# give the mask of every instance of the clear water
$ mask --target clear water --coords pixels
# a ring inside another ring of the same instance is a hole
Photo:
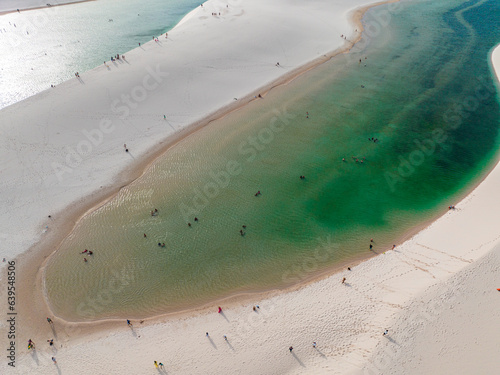
[[[227,295],[290,285],[333,266],[369,254],[370,237],[375,239],[373,253],[384,252],[405,232],[442,212],[492,166],[497,154],[500,111],[494,79],[488,63],[488,51],[500,41],[498,1],[404,1],[397,15],[371,39],[367,34],[350,56],[340,56],[256,101],[243,110],[233,113],[188,137],[167,152],[140,179],[122,190],[115,199],[85,217],[49,262],[45,277],[47,297],[56,314],[70,320],[84,320],[112,317],[142,317],[199,305]],[[370,24],[386,5],[369,12],[364,20]],[[83,248],[95,251],[83,263]],[[149,212],[156,207],[160,211],[156,217]]]
[[[102,64],[118,53],[124,54],[142,43],[150,41],[153,37],[170,30],[185,15],[199,5],[199,1],[189,0],[150,0],[146,2],[139,0],[100,0],[8,14],[0,16],[0,109],[47,89],[73,77],[75,72],[84,72]]]

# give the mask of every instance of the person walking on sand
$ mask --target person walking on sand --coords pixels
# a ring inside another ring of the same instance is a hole
[[[157,361],[154,361],[154,364],[157,369],[158,367],[158,365]]]
[[[164,369],[164,367],[163,363],[160,362],[159,365],[160,368],[163,369]]]
[[[383,336],[384,336],[388,335],[388,331],[389,333],[388,329],[386,329],[383,334]]]
[[[51,358],[55,365],[56,364],[57,364],[56,358],[54,357]]]
[[[290,354],[293,350],[293,346],[290,346],[289,348]]]
[[[51,318],[47,317],[47,321],[49,324],[53,324],[53,320],[52,322]]]
[[[345,276],[342,280],[342,284],[344,284],[346,280]]]
[[[219,305],[218,309],[218,313],[222,313],[222,309]]]
[[[313,342],[312,344],[313,348],[316,348],[317,345],[316,342]]]
[[[125,320],[127,321],[127,325],[130,327],[132,327],[132,324],[130,320],[129,319]]]

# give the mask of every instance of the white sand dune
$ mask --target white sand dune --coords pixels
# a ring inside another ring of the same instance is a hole
[[[119,327],[86,334],[92,325],[62,327],[56,319],[56,349],[51,349],[44,341],[50,333],[40,329],[32,338],[39,346],[35,353],[19,355],[16,369],[9,369],[9,373],[51,374],[57,371],[63,374],[327,374],[486,373],[499,368],[498,343],[493,336],[498,330],[498,281],[500,228],[496,219],[500,206],[497,196],[500,183],[500,169],[498,165],[475,190],[452,210],[404,244],[340,273],[290,292],[272,295],[247,304],[234,304],[219,314],[215,305],[201,311],[127,327],[124,321]],[[18,152],[10,157],[12,186],[8,191],[14,205],[12,223],[2,217],[8,230],[19,229],[26,220],[25,234],[8,239],[17,250],[37,239],[33,226],[43,227],[40,221],[47,213],[91,192],[98,185],[112,182],[113,172],[132,162],[122,148],[126,142],[133,155],[145,155],[147,150],[169,134],[163,119],[164,111],[175,129],[238,97],[278,76],[276,60],[288,70],[308,60],[298,52],[294,55],[292,43],[272,56],[263,52],[259,68],[253,54],[241,50],[242,59],[237,61],[229,51],[219,62],[216,57],[225,52],[218,50],[209,58],[211,49],[201,43],[199,47],[207,60],[202,63],[192,52],[192,48],[175,50],[188,54],[184,65],[168,64],[164,50],[177,42],[183,45],[194,37],[188,30],[200,26],[199,39],[216,28],[225,43],[238,44],[224,27],[253,28],[241,20],[257,18],[262,23],[271,10],[255,9],[243,0],[233,22],[202,14],[212,9],[199,9],[160,45],[152,43],[127,55],[131,65],[120,64],[108,71],[103,67],[82,78],[86,84],[73,81],[0,112],[0,120],[9,119],[10,145]],[[123,121],[106,109],[119,94],[141,87],[147,63],[154,69],[161,62],[170,75],[165,78],[179,90],[175,96],[162,84]],[[76,148],[83,138],[79,129],[95,129],[106,115],[117,129],[103,136],[103,141],[72,170],[71,177],[60,181],[45,163],[65,159],[65,145]],[[500,70],[500,52],[498,48],[491,58],[499,74]],[[208,90],[195,90],[197,82],[203,79]],[[489,355],[474,356],[485,344]],[[165,363],[165,370],[156,370],[154,360]],[[32,220],[18,209],[39,214]],[[21,129],[32,123],[40,123],[40,128]],[[337,13],[340,21],[347,13],[347,7]],[[2,155],[2,172],[9,166]],[[491,361],[480,371],[484,357]],[[321,0],[311,4],[319,12]],[[281,7],[293,7],[293,3],[284,1]],[[414,364],[423,366],[421,371],[412,370]],[[231,74],[231,67],[245,75]],[[460,360],[474,362],[461,367]],[[315,54],[309,45],[309,60]],[[18,189],[24,178],[26,189]],[[334,35],[347,32],[341,27]],[[29,179],[33,172],[40,180]],[[193,115],[193,102],[199,103]],[[19,133],[30,141],[23,143]],[[57,357],[57,366],[49,359]],[[479,319],[473,314],[480,308]],[[253,312],[252,304],[261,306]],[[442,358],[448,361],[437,367]],[[381,336],[386,328],[390,335]],[[46,143],[35,142],[38,137]]]

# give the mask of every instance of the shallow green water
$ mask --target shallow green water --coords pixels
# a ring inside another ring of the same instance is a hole
[[[340,56],[248,106],[186,138],[153,165],[142,178],[126,188],[111,202],[87,216],[52,258],[46,270],[46,293],[56,314],[71,320],[111,317],[142,317],[201,304],[230,294],[289,285],[343,261],[369,254],[369,238],[375,238],[374,252],[385,251],[402,233],[437,215],[490,168],[498,150],[499,106],[487,53],[500,39],[498,1],[401,2],[393,12],[388,27],[368,27],[363,40],[349,55]],[[380,14],[390,8],[383,6],[370,11],[364,19],[368,24],[381,23]],[[95,252],[85,264],[81,252],[86,248]],[[153,208],[160,210],[156,217],[149,214]]]

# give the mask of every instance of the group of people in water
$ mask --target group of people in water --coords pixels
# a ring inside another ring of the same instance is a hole
[[[361,158],[357,158],[354,156],[352,156],[352,158],[356,163],[360,162],[358,163],[362,163],[364,162],[366,158],[365,157]],[[344,162],[346,161],[345,158],[342,158],[343,163]]]
[[[93,255],[93,251],[86,249],[84,251],[79,254],[84,254]],[[83,258],[84,262],[87,262],[88,261],[86,257]]]
[[[196,216],[194,219],[195,222],[198,222],[198,218]],[[188,221],[188,226],[191,227],[191,223],[189,222]]]

